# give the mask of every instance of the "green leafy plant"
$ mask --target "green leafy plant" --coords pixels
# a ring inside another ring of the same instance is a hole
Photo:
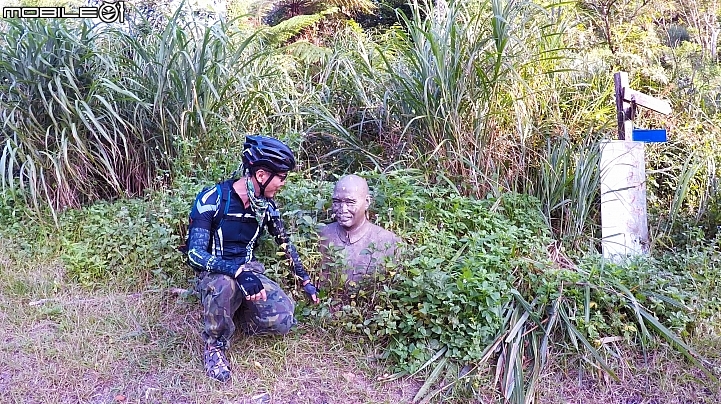
[[[181,235],[178,230],[187,219],[189,204],[188,199],[159,194],[151,200],[122,200],[112,203],[98,203],[86,208],[66,212],[60,217],[61,224],[59,236],[61,246],[61,257],[71,278],[84,285],[90,287],[112,282],[122,287],[139,288],[148,284],[165,285],[169,282],[181,283],[188,271],[177,248],[181,241]]]

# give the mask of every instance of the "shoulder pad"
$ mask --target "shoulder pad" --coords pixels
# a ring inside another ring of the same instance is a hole
[[[195,208],[199,213],[203,213],[209,211],[217,209],[219,198],[216,186],[212,186],[204,188],[197,196],[195,204]]]

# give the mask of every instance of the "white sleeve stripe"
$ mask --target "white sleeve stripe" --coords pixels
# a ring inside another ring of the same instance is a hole
[[[218,256],[222,256],[223,254],[223,236],[222,227],[217,229],[217,235],[216,239],[217,241],[215,244],[215,253],[214,255]]]
[[[196,205],[196,209],[200,214],[211,211],[216,211],[216,215],[220,205],[220,197],[216,196],[216,200],[214,204],[208,204],[208,200],[212,195],[216,195],[215,188],[213,188],[207,192],[197,201]]]
[[[205,205],[201,204],[201,200],[196,203],[196,210],[201,214],[209,211],[213,211],[217,210],[217,206],[215,205]]]
[[[199,267],[203,267],[202,262],[200,262],[200,259],[202,259],[201,255],[196,252],[195,250],[191,250],[188,255],[189,256],[189,260],[194,264]]]
[[[201,199],[204,204],[207,203],[208,198],[216,192],[216,191],[215,187],[214,187],[204,194]]]

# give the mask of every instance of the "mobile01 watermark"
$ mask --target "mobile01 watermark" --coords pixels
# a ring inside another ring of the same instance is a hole
[[[109,2],[103,1],[101,5],[94,7],[87,6],[79,7],[75,10],[67,10],[63,7],[3,7],[2,18],[96,18],[105,23],[112,23],[116,22],[121,23],[125,23],[125,1]]]

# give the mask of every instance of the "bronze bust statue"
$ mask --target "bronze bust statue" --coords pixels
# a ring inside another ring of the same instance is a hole
[[[339,250],[344,258],[344,271],[347,276],[347,282],[358,282],[368,275],[372,275],[376,269],[376,265],[388,256],[393,256],[395,252],[395,246],[400,240],[397,235],[372,223],[368,220],[367,213],[371,200],[366,180],[360,176],[351,174],[340,178],[335,185],[332,197],[332,208],[336,221],[325,226],[320,232],[321,240],[321,250],[324,262],[329,262],[331,250]],[[326,274],[326,276],[333,276],[338,274]]]

